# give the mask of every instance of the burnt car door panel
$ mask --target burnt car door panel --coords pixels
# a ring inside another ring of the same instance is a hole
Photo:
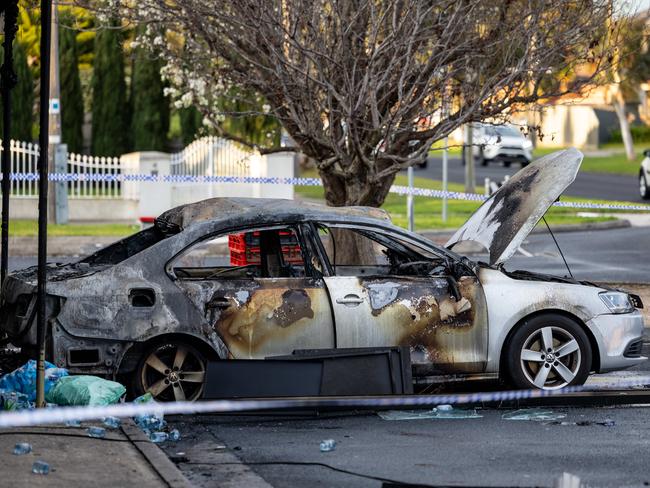
[[[290,354],[295,349],[334,347],[334,331],[331,307],[323,279],[313,273],[297,231],[291,228],[272,227],[237,232],[206,239],[191,247],[174,261],[171,268],[177,279],[177,283],[204,317],[212,333],[217,334],[225,344],[231,357],[238,359],[259,359],[269,356]]]
[[[424,366],[417,369],[426,372],[471,373],[484,371],[487,359],[487,310],[482,288],[477,278],[470,272],[455,276],[445,258],[400,239],[358,228],[354,229],[335,225],[327,229],[321,228],[319,233],[333,276],[325,277],[334,312],[338,347],[367,347],[410,346],[412,364]],[[353,240],[362,252],[353,254],[341,250]]]

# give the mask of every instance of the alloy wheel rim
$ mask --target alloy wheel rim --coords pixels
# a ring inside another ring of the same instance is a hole
[[[159,401],[193,401],[199,398],[203,391],[205,375],[205,365],[202,359],[190,348],[185,345],[166,344],[159,347],[148,355],[143,366],[141,374],[141,380],[144,391],[151,393],[154,398]]]
[[[547,326],[537,330],[528,336],[523,345],[520,355],[521,368],[528,381],[537,388],[544,389],[559,389],[571,383],[577,375],[581,364],[581,352],[579,344],[573,335],[563,328],[552,326]]]

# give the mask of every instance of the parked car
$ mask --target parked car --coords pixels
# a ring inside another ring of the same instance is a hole
[[[513,163],[520,163],[523,168],[532,161],[532,142],[525,137],[522,133],[513,126],[507,125],[476,124],[475,126],[473,153],[475,159],[480,165],[487,166],[490,162],[497,161],[501,161],[504,166],[508,167]]]
[[[157,218],[154,226],[111,245],[76,263],[50,265],[47,272],[48,359],[74,373],[90,373],[130,380],[133,394],[149,391],[159,400],[199,399],[205,380],[206,360],[274,357],[303,349],[356,348],[403,345],[410,348],[414,375],[421,377],[452,375],[464,377],[502,378],[519,388],[553,389],[584,383],[590,373],[621,369],[640,364],[644,322],[638,309],[643,306],[639,297],[570,278],[504,269],[504,264],[552,204],[576,176],[583,155],[572,149],[545,156],[517,173],[476,211],[444,247],[391,224],[383,210],[360,207],[334,208],[316,204],[283,200],[216,198],[174,208]],[[0,327],[14,342],[29,351],[35,347],[36,267],[9,274],[2,286]],[[470,240],[484,244],[489,253],[488,263],[478,263],[452,251],[457,243]]]
[[[639,190],[641,198],[646,199],[650,199],[650,150],[644,150],[644,157],[641,163],[639,174]]]

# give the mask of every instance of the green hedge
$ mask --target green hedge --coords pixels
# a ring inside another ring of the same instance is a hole
[[[634,144],[635,143],[646,142],[650,142],[650,126],[642,125],[635,125],[630,128]],[[616,129],[611,132],[609,142],[616,143],[622,143],[622,138],[620,129]]]

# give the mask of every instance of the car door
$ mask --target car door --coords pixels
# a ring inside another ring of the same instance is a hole
[[[449,268],[449,259],[437,254],[404,236],[399,237],[374,229],[348,225],[332,224],[318,229],[320,244],[328,260],[331,276],[324,277],[334,310],[337,347],[365,347],[410,346],[412,364],[424,366],[418,370],[434,374],[440,371],[466,373],[483,372],[487,359],[487,310],[484,295],[477,277],[469,270],[454,273]],[[346,262],[342,248],[349,246],[351,241],[365,251]]]
[[[334,333],[332,313],[323,277],[316,273],[306,252],[298,228],[277,226],[240,230],[209,237],[196,243],[172,261],[170,269],[178,285],[189,297],[206,319],[206,334],[217,334],[226,346],[231,357],[237,359],[259,359],[271,356],[290,354],[298,348],[334,348]]]

